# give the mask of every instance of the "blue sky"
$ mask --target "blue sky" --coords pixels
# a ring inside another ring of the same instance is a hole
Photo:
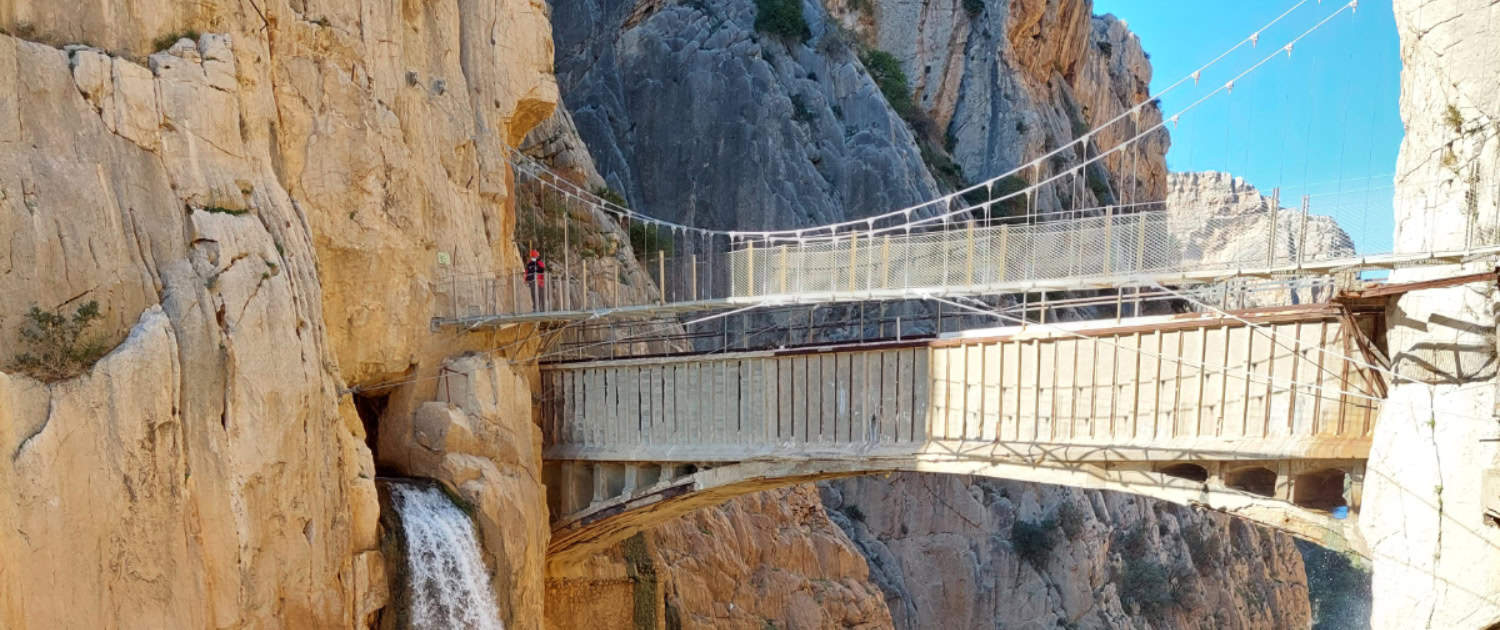
[[[1356,13],[1343,13],[1295,45],[1290,59],[1284,53],[1237,83],[1231,94],[1220,93],[1182,116],[1173,134],[1167,164],[1172,171],[1219,170],[1240,176],[1266,193],[1280,186],[1283,207],[1298,207],[1302,194],[1310,194],[1313,213],[1334,216],[1353,238],[1360,252],[1385,252],[1391,249],[1392,215],[1391,177],[1403,132],[1398,110],[1400,59],[1391,0],[1361,0]],[[1150,56],[1154,71],[1152,89],[1156,93],[1215,57],[1296,4],[1298,0],[1095,0],[1095,14],[1112,13],[1126,21]],[[1337,0],[1309,0],[1276,25],[1262,32],[1256,47],[1244,46],[1204,72],[1198,85],[1187,84],[1162,97],[1167,116],[1178,111],[1279,48],[1343,5]]]

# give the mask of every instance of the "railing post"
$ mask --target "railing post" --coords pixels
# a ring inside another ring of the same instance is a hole
[[[949,239],[952,233],[948,228],[948,222],[945,217],[941,230],[940,242],[942,251],[942,271],[938,285],[945,287],[949,284],[948,272],[949,273],[950,244]]]
[[[519,289],[518,284],[516,281],[516,274],[506,274],[507,281],[512,287],[512,301],[511,314],[520,314],[519,295]]]
[[[1144,269],[1144,259],[1146,236],[1146,213],[1137,213],[1138,219],[1138,236],[1137,243],[1135,271],[1140,271]]]
[[[974,242],[975,234],[975,221],[971,219],[968,223],[966,234],[967,247],[966,264],[966,284],[972,287],[974,283],[974,258],[975,246]]]
[[[457,275],[450,271],[449,275],[450,283],[450,299],[452,316],[455,321],[459,319],[458,303],[457,298]]]
[[[1279,202],[1279,187],[1274,189],[1272,195],[1268,212],[1269,221],[1268,236],[1267,267],[1273,267],[1275,263],[1275,251],[1277,227],[1277,222]]]
[[[620,283],[619,272],[619,264],[616,258],[610,257],[610,267],[612,272],[609,283],[612,287],[613,299],[613,305],[617,310],[619,306]]]
[[[1008,252],[1008,224],[1002,224],[1000,227],[1000,249],[997,282],[1004,282],[1006,276],[1006,272]]]
[[[658,248],[658,276],[659,302],[664,305],[666,302],[665,263],[665,259],[664,250]]]
[[[689,301],[696,300],[697,298],[697,279],[696,254],[691,254],[689,259],[690,271],[690,290]]]
[[[1104,275],[1108,275],[1112,273],[1114,244],[1113,237],[1114,210],[1113,206],[1107,206],[1106,211],[1105,236],[1105,258],[1103,270]]]
[[[780,247],[780,257],[781,261],[780,268],[780,293],[784,295],[788,293],[788,277],[789,257],[787,245],[783,244]]]
[[[858,238],[857,231],[851,234],[850,246],[849,281],[848,285],[850,293],[854,293],[857,287],[856,279],[857,275],[856,271],[856,267],[858,252],[858,246],[857,242]]]
[[[891,288],[887,286],[890,282],[889,273],[889,244],[890,236],[887,234],[882,237],[882,268],[879,288],[886,289]]]
[[[1299,268],[1305,261],[1305,246],[1310,204],[1310,195],[1305,194],[1302,199],[1300,225],[1298,241],[1297,262]]]
[[[752,296],[756,295],[755,288],[755,274],[754,241],[750,240],[746,251],[747,271],[747,281],[746,296]]]
[[[562,288],[561,304],[564,310],[570,310],[571,306],[571,283],[572,277],[571,273],[570,252],[569,233],[570,213],[565,209],[563,219],[564,245],[564,251],[563,272],[564,280]]]

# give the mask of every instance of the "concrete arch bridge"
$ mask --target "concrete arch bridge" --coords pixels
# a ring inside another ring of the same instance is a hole
[[[1126,492],[1235,514],[1332,548],[1364,551],[1355,526],[1373,427],[1385,388],[1382,345],[1385,297],[1371,296],[1310,305],[985,329],[916,342],[884,342],[766,351],[544,364],[538,415],[543,426],[545,479],[554,522],[549,562],[565,562],[605,548],[644,528],[731,497],[777,486],[850,475],[905,471],[978,475]]]

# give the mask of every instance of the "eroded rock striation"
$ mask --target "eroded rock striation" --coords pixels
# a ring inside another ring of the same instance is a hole
[[[1403,379],[1394,384],[1379,417],[1366,478],[1360,526],[1373,551],[1373,628],[1486,628],[1500,621],[1500,527],[1484,511],[1500,505],[1494,486],[1484,486],[1484,475],[1500,466],[1500,447],[1490,439],[1496,435],[1496,286],[1490,282],[1407,293],[1394,304],[1387,340],[1394,368]],[[1497,44],[1497,17],[1493,3],[1474,0],[1397,1],[1394,5],[1402,58],[1401,114],[1407,128],[1397,162],[1395,251],[1409,252],[1460,248],[1466,242],[1494,243],[1500,216],[1494,177],[1500,170],[1500,110],[1500,72],[1492,62]],[[1393,272],[1391,281],[1414,281],[1490,270],[1483,264],[1408,269]]]
[[[97,627],[359,627],[371,621],[386,600],[386,568],[377,546],[375,475],[431,473],[475,499],[508,628],[537,627],[541,618],[540,565],[547,530],[528,384],[506,362],[474,366],[456,359],[466,351],[502,347],[517,331],[483,334],[433,332],[437,293],[448,273],[516,269],[506,144],[517,144],[557,103],[545,4],[521,0],[439,4],[330,1],[63,4],[20,0],[0,3],[0,99],[0,300],[0,522],[0,626],[12,628]],[[10,368],[30,306],[66,313],[97,300],[104,316],[90,331],[114,349],[81,376],[45,384]],[[376,452],[384,412],[454,419],[438,464],[421,468]],[[504,403],[435,390],[443,368],[453,377],[491,383],[475,390],[506,397]],[[457,440],[462,428],[486,442]]]

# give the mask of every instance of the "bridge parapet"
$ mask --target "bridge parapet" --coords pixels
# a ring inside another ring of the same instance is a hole
[[[1342,317],[1334,306],[1319,306],[1243,314],[1258,330],[1229,317],[1198,315],[1134,318],[1115,323],[991,329],[935,341],[703,356],[599,361],[544,366],[541,412],[547,458],[593,461],[736,462],[754,459],[898,457],[920,455],[1031,462],[1043,460],[1112,462],[1365,457],[1384,383],[1360,350],[1368,344],[1369,317]]]

